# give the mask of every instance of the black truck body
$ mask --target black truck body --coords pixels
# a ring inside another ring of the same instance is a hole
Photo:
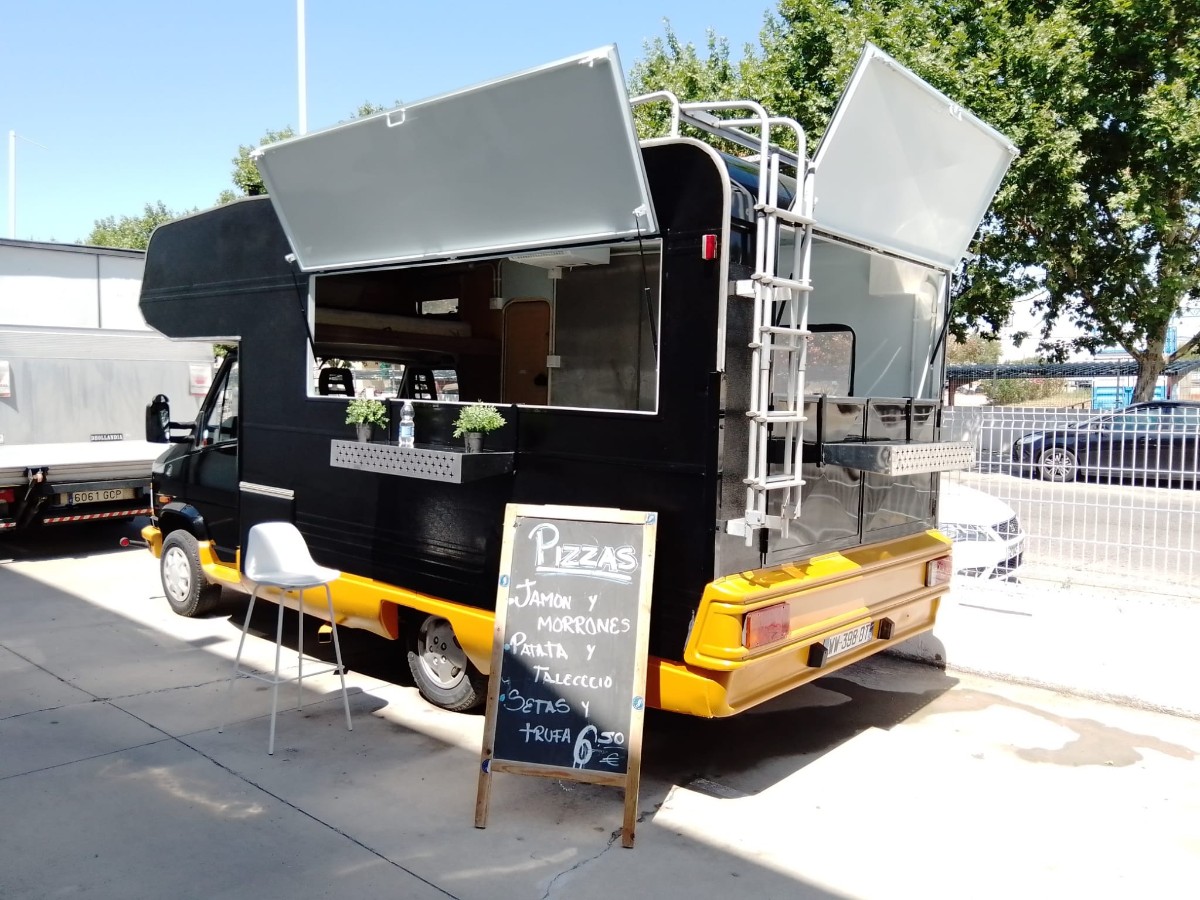
[[[372,249],[334,261],[304,235],[306,215],[335,244],[354,207],[332,203],[323,222],[319,190],[297,207],[292,151],[260,162],[273,192],[161,226],[148,249],[141,304],[147,323],[169,336],[237,342],[191,432],[156,462],[157,519],[145,535],[167,571],[167,551],[196,558],[197,592],[242,585],[239,555],[251,526],[270,519],[295,522],[317,561],[344,573],[333,589],[339,622],[406,639],[418,684],[433,701],[461,709],[480,695],[455,687],[487,672],[505,507],[516,502],[656,511],[659,523],[651,617],[648,698],[653,705],[701,715],[728,715],[932,627],[949,569],[949,544],[934,529],[940,470],[965,464],[970,449],[939,442],[941,336],[948,310],[948,266],[823,229],[811,203],[812,165],[799,158],[794,178],[762,175],[756,162],[721,153],[696,138],[674,135],[632,146],[653,210],[622,233],[493,244],[476,252],[440,249],[383,259]],[[343,397],[327,395],[321,368],[347,369],[366,385],[364,365],[402,374],[385,394],[391,424],[368,445],[354,444]],[[415,126],[420,108],[347,133],[333,128],[293,151],[327,166],[349,147],[375,146],[368,130]],[[455,415],[467,401],[494,402],[507,420],[481,454],[465,454],[452,434]],[[430,633],[452,634],[455,684],[421,679]],[[407,398],[415,407],[416,448],[396,448],[399,404]],[[406,235],[421,232],[421,206],[396,211]],[[504,201],[518,205],[538,186],[509,186]],[[1004,168],[993,165],[980,189],[989,197]],[[199,593],[174,599],[180,612],[196,612]],[[442,218],[469,223],[475,210],[461,205]],[[822,272],[838,290],[821,293]]]

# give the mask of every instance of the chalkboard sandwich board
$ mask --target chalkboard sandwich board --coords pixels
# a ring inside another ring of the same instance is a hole
[[[476,809],[476,827],[486,827],[491,772],[526,774],[625,787],[624,846],[632,848],[638,795],[650,601],[657,519],[653,512],[578,507],[508,505],[498,583],[493,653]]]

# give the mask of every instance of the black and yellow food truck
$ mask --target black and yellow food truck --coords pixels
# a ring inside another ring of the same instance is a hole
[[[951,280],[1016,150],[1005,138],[869,45],[811,159],[802,126],[749,102],[686,103],[665,92],[629,100],[614,46],[256,150],[267,192],[160,226],[150,240],[140,301],[145,320],[168,337],[233,344],[194,424],[170,437],[162,398],[148,416],[148,432],[170,444],[155,465],[155,518],[143,533],[160,564],[168,602],[184,616],[214,608],[222,587],[246,589],[240,557],[252,525],[272,519],[295,523],[317,561],[342,573],[331,589],[337,622],[399,641],[421,694],[443,708],[465,710],[484,699],[506,505],[541,504],[653,511],[657,517],[646,697],[651,706],[702,716],[732,715],[931,628],[950,576],[950,542],[934,529],[940,472],[973,464],[970,445],[940,440],[940,401]],[[473,454],[452,433],[463,405],[493,403],[507,422]],[[389,424],[361,443],[345,420],[350,397],[377,396],[387,405]],[[659,103],[667,134],[638,141],[631,106]],[[396,434],[405,401],[414,408],[415,444],[400,447]],[[617,565],[620,548],[572,564]],[[305,611],[328,619],[323,595]]]

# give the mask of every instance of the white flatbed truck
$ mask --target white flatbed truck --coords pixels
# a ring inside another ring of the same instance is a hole
[[[33,526],[149,515],[151,467],[162,445],[146,442],[147,396],[169,395],[179,415],[193,416],[212,376],[211,343],[171,341],[147,327],[137,308],[144,256],[141,251],[0,239],[0,537]]]

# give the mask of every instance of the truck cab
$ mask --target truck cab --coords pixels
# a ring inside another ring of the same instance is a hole
[[[651,705],[700,716],[732,715],[931,628],[952,569],[949,542],[935,530],[940,471],[973,464],[973,448],[940,440],[940,400],[950,280],[1014,153],[1013,145],[869,45],[813,160],[806,157],[803,127],[750,103],[687,104],[665,93],[632,100],[633,105],[664,103],[668,133],[639,141],[614,47],[259,149],[257,161],[270,192],[161,226],[150,241],[140,306],[148,322],[165,333],[234,344],[191,430],[155,463],[155,520],[144,532],[175,611],[191,616],[217,604],[221,587],[247,590],[240,558],[250,526],[271,519],[296,523],[318,562],[343,572],[332,588],[338,622],[400,641],[420,692],[445,709],[466,709],[481,701],[488,671],[505,508],[514,503],[647,510],[658,516],[647,691]],[[452,432],[461,406],[479,401],[497,405],[507,422],[479,453],[468,453]],[[344,419],[348,398],[370,394],[389,405],[389,424],[361,443]],[[416,446],[396,445],[401,402],[414,407]]]

